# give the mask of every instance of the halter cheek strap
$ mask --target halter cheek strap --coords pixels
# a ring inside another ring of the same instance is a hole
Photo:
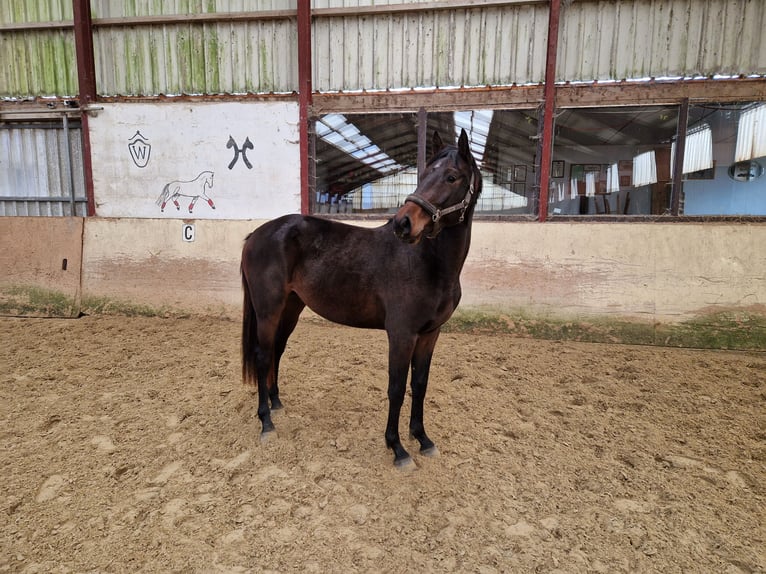
[[[463,200],[458,203],[443,209],[438,208],[425,199],[418,195],[412,194],[406,197],[404,202],[413,202],[430,214],[434,223],[437,223],[442,217],[457,211],[461,211],[459,219],[459,223],[463,221],[472,196],[474,192],[474,175],[472,171],[471,178],[467,192]]]

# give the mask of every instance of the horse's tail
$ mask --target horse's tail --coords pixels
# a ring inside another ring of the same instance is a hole
[[[156,201],[156,205],[161,205],[164,203],[166,203],[169,198],[170,194],[170,190],[169,189],[170,183],[169,183],[164,186],[164,187],[162,192]]]
[[[241,351],[242,357],[242,377],[245,384],[255,385],[257,381],[256,361],[258,340],[257,331],[257,319],[250,294],[248,283],[244,268],[241,267],[242,284],[244,293],[243,310],[242,333],[241,341],[242,347]]]

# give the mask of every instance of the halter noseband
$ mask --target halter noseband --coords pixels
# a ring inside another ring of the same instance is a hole
[[[416,204],[426,211],[431,217],[434,223],[437,223],[442,217],[457,211],[461,211],[458,222],[463,222],[467,208],[469,207],[471,198],[474,192],[474,173],[472,169],[468,190],[464,198],[458,203],[446,208],[440,209],[422,197],[414,194],[408,195],[403,202],[412,202]]]

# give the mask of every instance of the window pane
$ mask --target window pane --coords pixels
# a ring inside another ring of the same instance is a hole
[[[560,109],[556,119],[549,199],[549,213],[553,215],[638,215],[661,214],[669,211],[672,185],[671,148],[677,129],[678,111],[677,106],[637,106],[631,107]]]
[[[533,196],[535,174],[534,165],[537,129],[537,110],[462,110],[454,112],[429,113],[429,138],[433,129],[438,128],[444,140],[447,132],[456,142],[462,128],[468,133],[471,150],[483,176],[482,192],[477,202],[476,214],[529,214],[534,212],[535,204]]]
[[[84,216],[87,211],[82,154],[80,120],[69,120],[66,129],[61,119],[42,121],[0,122],[0,216]]]
[[[316,213],[392,213],[396,211],[406,196],[414,191],[417,183],[417,114],[328,114],[317,119],[315,123],[315,147],[316,151],[314,204],[312,211]]]
[[[682,212],[686,215],[766,215],[766,178],[763,174],[766,163],[764,144],[766,140],[766,104],[749,102],[733,104],[702,104],[689,106],[689,128],[706,123],[711,129],[713,167],[684,174]]]
[[[314,212],[323,213],[394,213],[407,196],[415,191],[417,184],[417,114],[330,114],[316,120],[316,187]],[[427,156],[431,155],[431,137],[437,130],[444,142],[456,142],[462,128],[468,133],[471,150],[483,174],[483,188],[475,212],[487,214],[528,214],[534,212],[535,202],[533,196],[535,173],[534,165],[537,129],[537,110],[459,110],[452,112],[432,112],[427,114]]]

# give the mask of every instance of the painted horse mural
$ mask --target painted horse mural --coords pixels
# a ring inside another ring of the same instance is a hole
[[[205,200],[212,209],[216,209],[213,201],[207,194],[207,190],[213,188],[213,179],[214,173],[211,171],[204,171],[192,180],[188,181],[173,181],[166,184],[156,202],[160,207],[163,213],[168,201],[172,201],[178,211],[180,210],[179,197],[185,197],[191,200],[188,206],[189,213],[192,213],[197,200],[201,198]]]

